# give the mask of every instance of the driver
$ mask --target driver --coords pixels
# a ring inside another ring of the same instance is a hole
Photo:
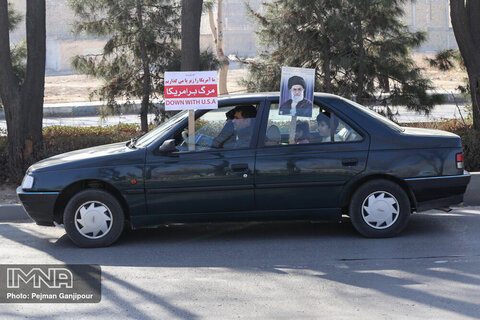
[[[249,146],[253,130],[254,119],[256,118],[257,110],[253,105],[247,105],[243,106],[239,106],[234,109],[235,110],[233,122],[235,131],[235,148],[241,148]]]
[[[213,140],[212,147],[215,148],[229,148],[233,147],[235,143],[234,126],[233,121],[235,113],[235,108],[226,112],[226,117],[227,119],[225,124],[218,136]]]

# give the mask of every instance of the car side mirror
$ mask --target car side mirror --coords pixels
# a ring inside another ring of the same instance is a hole
[[[173,152],[178,151],[175,144],[175,139],[168,139],[167,141],[166,139],[158,149],[159,152],[164,155],[169,154]]]

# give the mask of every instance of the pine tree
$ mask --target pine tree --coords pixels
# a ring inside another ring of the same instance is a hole
[[[74,30],[77,34],[84,33],[108,39],[101,54],[93,55],[76,56],[72,61],[72,65],[76,70],[105,80],[105,84],[96,92],[112,109],[118,109],[117,99],[122,98],[130,101],[135,98],[141,98],[141,109],[140,114],[142,131],[148,131],[148,111],[153,108],[152,99],[157,97],[158,93],[163,93],[163,75],[166,70],[176,70],[171,65],[179,65],[181,55],[177,44],[180,37],[180,7],[176,1],[167,0],[70,0],[70,4],[78,19],[74,25]],[[166,117],[163,110],[161,122]]]
[[[331,92],[354,99],[363,104],[385,106],[388,114],[392,115],[390,107],[396,105],[403,105],[412,110],[428,113],[436,103],[441,102],[440,97],[427,95],[427,90],[432,89],[430,81],[421,75],[421,71],[410,57],[410,50],[423,42],[426,36],[421,32],[409,32],[407,28],[401,21],[403,13],[402,5],[406,0],[277,0],[263,5],[263,13],[255,12],[250,8],[253,19],[259,26],[258,37],[267,50],[261,54],[260,60],[249,66],[250,76],[244,83],[249,91],[260,90],[279,90],[279,75],[281,66],[316,68],[316,91]]]
[[[26,66],[27,52],[26,41],[24,40],[14,46],[11,50],[11,59],[14,73],[19,84],[23,82],[25,76]],[[9,2],[8,5],[8,31],[14,31],[24,18],[23,15],[16,11],[15,10],[13,3]],[[0,108],[3,108],[1,101],[0,97]]]

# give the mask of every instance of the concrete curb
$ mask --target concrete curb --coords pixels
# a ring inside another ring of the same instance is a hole
[[[0,222],[9,222],[26,220],[30,220],[30,218],[20,204],[0,204]],[[480,172],[472,172],[471,175],[471,179],[464,196],[464,206],[480,206]]]
[[[21,204],[0,204],[0,222],[10,222],[26,220],[30,220],[30,218],[27,214]]]
[[[480,172],[471,172],[471,179],[466,191],[464,195],[464,205],[467,206],[480,206]]]
[[[48,104],[44,104],[43,109],[43,113],[44,117],[74,117],[97,116],[101,115],[101,109],[105,107],[105,103],[101,101],[95,101],[93,102],[76,102],[68,103]],[[127,101],[118,101],[120,108],[120,114],[139,114],[141,107],[140,101],[135,100],[126,105],[124,105]],[[158,108],[163,107],[163,103],[157,100],[150,101]],[[0,110],[0,119],[4,121],[5,117],[4,110]]]

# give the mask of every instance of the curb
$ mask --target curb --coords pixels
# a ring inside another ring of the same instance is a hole
[[[23,208],[23,206],[19,204],[0,204],[0,222],[9,222],[31,220]],[[480,206],[480,172],[472,172],[471,175],[471,179],[466,191],[464,195],[464,206]]]
[[[480,172],[471,172],[471,179],[466,191],[464,195],[464,205],[467,206],[480,206]]]
[[[101,115],[102,109],[106,107],[105,102],[99,101],[92,102],[76,102],[68,103],[46,104],[43,105],[43,117],[74,117],[97,116]],[[126,105],[127,101],[116,101],[119,105],[119,112],[122,114],[139,114],[141,107],[141,101],[135,100]],[[155,99],[151,101],[157,108],[162,108],[163,104],[160,100]],[[0,110],[0,120],[5,120],[5,115],[4,110]]]
[[[18,204],[0,204],[0,222],[10,222],[19,221],[30,220],[30,218],[25,211],[22,205]]]

